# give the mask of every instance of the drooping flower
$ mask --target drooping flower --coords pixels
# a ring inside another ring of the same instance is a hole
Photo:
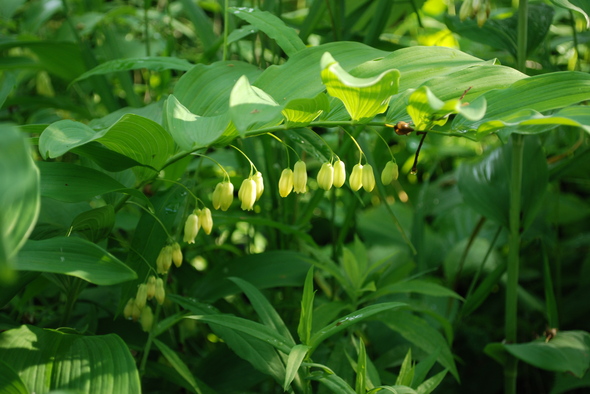
[[[164,283],[162,278],[158,278],[156,281],[156,287],[155,298],[159,305],[163,305],[165,298],[165,292]]]
[[[140,310],[144,308],[146,304],[147,296],[147,285],[145,284],[140,284],[138,287],[137,293],[135,299],[135,303],[136,305]]]
[[[152,276],[149,276],[147,284],[147,299],[150,300],[155,296],[156,288],[156,280],[155,276],[151,275]]]
[[[333,186],[337,188],[338,188],[342,187],[345,181],[346,177],[345,163],[340,160],[339,160],[334,163],[334,173]]]
[[[397,180],[399,174],[398,165],[393,161],[389,161],[384,168],[381,175],[381,180],[384,185],[386,185],[390,184],[393,180]]]
[[[123,313],[125,319],[131,320],[133,315],[133,311],[135,306],[135,300],[134,298],[130,298],[126,304]]]
[[[170,268],[172,264],[172,247],[169,245],[165,245],[161,250],[157,258],[156,262],[157,272],[160,274],[166,274]]]
[[[193,212],[187,218],[184,228],[184,236],[183,241],[190,244],[195,243],[195,239],[199,231],[201,224],[198,216]]]
[[[279,181],[279,193],[281,197],[287,197],[291,192],[293,188],[293,171],[289,168],[287,168],[282,171]]]
[[[357,191],[358,190],[362,187],[363,183],[363,178],[362,174],[363,172],[363,165],[359,163],[354,166],[351,174],[349,180],[350,186],[353,191]]]
[[[318,174],[317,180],[319,187],[325,190],[330,190],[334,182],[334,167],[328,161],[322,165]]]
[[[362,169],[362,185],[365,191],[370,192],[374,189],[376,183],[374,173],[371,165],[370,164],[366,164]]]
[[[201,226],[203,230],[206,234],[210,234],[212,230],[213,224],[213,222],[210,209],[206,207],[198,211],[199,222],[201,223]]]
[[[256,200],[259,200],[264,190],[264,185],[263,178],[261,172],[257,171],[253,178],[256,184]]]
[[[144,332],[148,332],[151,330],[153,323],[154,318],[153,313],[150,306],[147,306],[142,310],[140,318],[140,322],[142,329]]]
[[[177,242],[172,245],[172,260],[175,266],[178,268],[182,265],[183,259],[182,251],[181,250],[180,246]]]
[[[213,207],[217,210],[221,208],[223,211],[227,211],[227,210],[231,205],[233,201],[233,197],[234,187],[232,183],[228,181],[224,181],[217,184],[213,193],[212,200]]]
[[[307,173],[306,166],[305,162],[300,160],[295,163],[294,167],[293,178],[293,182],[294,192],[299,193],[305,193],[307,188],[306,186],[307,182]]]
[[[256,188],[256,184],[254,180],[250,178],[243,181],[239,190],[238,195],[241,202],[241,209],[246,210],[252,210],[255,202],[256,202],[256,194],[257,196]]]

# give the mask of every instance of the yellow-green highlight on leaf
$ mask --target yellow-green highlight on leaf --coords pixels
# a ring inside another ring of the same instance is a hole
[[[286,369],[285,380],[283,386],[284,391],[288,391],[289,386],[294,379],[300,367],[310,348],[311,347],[304,345],[300,344],[294,346],[291,350],[288,357]]]
[[[250,84],[246,76],[243,76],[238,79],[231,92],[229,100],[229,108],[230,116],[235,126],[242,136],[247,131],[256,128],[279,124],[282,120],[281,109],[280,105],[268,94],[262,90]]]
[[[456,114],[461,114],[467,119],[474,121],[484,117],[486,109],[486,103],[485,98],[477,99],[472,103],[463,103],[459,97],[444,101],[441,100],[432,93],[428,87],[422,86],[411,93],[408,99],[408,104],[407,111],[412,119],[415,129],[420,130],[427,130],[434,126],[443,126],[447,121],[449,115]]]
[[[323,92],[311,99],[304,98],[291,100],[285,106],[282,112],[286,120],[287,127],[304,127],[317,118],[323,113],[329,111],[330,107],[328,98]]]
[[[211,145],[228,131],[230,123],[229,114],[226,112],[220,115],[208,117],[195,115],[179,102],[174,95],[170,95],[166,101],[164,110],[166,126],[175,141],[182,150],[189,151],[202,147],[206,147]]]
[[[368,78],[358,78],[351,75],[342,68],[328,51],[322,56],[321,63],[321,75],[322,81],[326,87],[328,94],[341,100],[344,104],[353,121],[358,122],[367,121],[373,119],[376,115],[386,111],[391,97],[398,92],[400,74],[398,70],[394,69],[387,70],[376,76]]]

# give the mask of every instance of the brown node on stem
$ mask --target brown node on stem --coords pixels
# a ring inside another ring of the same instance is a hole
[[[414,127],[413,129],[407,122],[400,121],[394,126],[394,130],[397,135],[407,135],[414,131]]]

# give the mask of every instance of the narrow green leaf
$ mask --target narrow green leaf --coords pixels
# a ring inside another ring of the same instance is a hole
[[[230,44],[234,42],[236,42],[252,34],[258,33],[259,29],[251,25],[247,25],[234,30],[228,35],[227,39],[227,43]]]
[[[90,336],[67,334],[59,331],[43,329],[32,326],[23,326],[0,333],[0,359],[10,360],[12,369],[18,373],[25,384],[31,392],[46,393],[52,390],[68,390],[84,394],[91,394],[100,392],[119,393],[141,393],[140,379],[134,360],[126,344],[121,338],[114,334]]]
[[[90,241],[96,243],[106,238],[110,233],[115,223],[115,213],[112,205],[107,205],[105,206],[89,210],[78,215],[73,221],[71,226],[72,230],[80,233],[86,237]]]
[[[20,251],[15,266],[16,270],[46,272],[64,274],[78,277],[92,283],[100,285],[112,285],[132,280],[137,278],[136,273],[115,257],[99,246],[83,239],[72,237],[57,237],[40,241],[29,240]]]
[[[189,369],[176,352],[171,349],[164,343],[154,338],[154,343],[162,353],[166,359],[170,364],[179,374],[190,386],[194,393],[200,394],[201,391],[197,383]]]
[[[186,151],[191,151],[195,149],[206,147],[212,144],[222,136],[228,129],[230,122],[229,114],[227,112],[217,116],[208,117],[195,115],[179,102],[174,95],[170,95],[166,101],[165,108],[165,116],[167,128],[177,144],[182,149]]]
[[[289,57],[306,48],[305,44],[299,37],[294,29],[287,27],[281,19],[271,13],[252,8],[241,7],[239,8],[231,8],[233,14],[261,30],[272,39],[274,39],[281,48]]]
[[[404,312],[396,312],[391,314],[384,322],[388,327],[402,335],[407,340],[428,353],[440,351],[440,355],[437,360],[441,365],[450,370],[455,379],[459,380],[458,372],[451,351],[447,342],[443,336],[423,319],[410,313]]]
[[[429,394],[433,392],[443,380],[446,375],[448,371],[447,370],[443,370],[422,383],[416,390],[416,394]]]
[[[416,391],[411,388],[406,386],[395,385],[393,386],[381,386],[374,389],[368,392],[368,394],[380,393],[383,391],[387,391],[394,394],[417,394]]]
[[[5,71],[0,74],[0,108],[2,108],[6,99],[10,94],[16,85],[15,73],[10,71]]]
[[[357,394],[365,394],[367,389],[367,357],[365,345],[363,339],[359,338],[358,358],[356,368],[356,373],[355,390]]]
[[[278,333],[267,326],[245,319],[229,315],[193,315],[185,317],[187,318],[202,321],[206,323],[219,325],[248,335],[267,343],[286,354],[290,353],[292,346],[288,344],[283,336]]]
[[[294,379],[300,367],[310,348],[305,345],[300,344],[293,346],[289,354],[287,362],[286,369],[285,381],[283,385],[283,390],[288,391],[289,386]]]
[[[335,334],[344,330],[352,325],[385,311],[405,306],[407,304],[396,302],[389,302],[369,306],[356,311],[343,317],[338,319],[330,324],[321,329],[312,336],[309,344],[312,348],[311,353],[325,340]]]
[[[27,389],[25,385],[19,376],[9,365],[2,361],[0,361],[0,392],[7,394],[27,394],[31,393]]]
[[[170,69],[176,70],[187,71],[194,66],[186,60],[173,57],[140,57],[138,58],[127,58],[111,60],[97,66],[77,77],[72,83],[78,82],[94,75],[102,75],[116,72],[140,69],[146,69],[157,72]]]
[[[254,286],[245,280],[235,277],[228,278],[233,282],[245,293],[257,314],[262,322],[262,323],[280,333],[289,345],[294,346],[295,342],[289,330],[277,312],[263,294]]]
[[[322,93],[311,99],[305,98],[290,100],[285,106],[282,112],[286,119],[286,126],[290,128],[297,127],[302,127],[306,126],[322,114],[329,111],[330,107],[328,97],[323,93]]]
[[[321,62],[321,73],[322,81],[326,86],[328,94],[341,100],[344,104],[353,121],[359,122],[369,120],[378,114],[385,112],[388,106],[389,100],[398,91],[400,76],[400,72],[395,69],[387,70],[376,76],[368,78],[358,78],[351,75],[343,69],[330,53],[326,52],[322,57]]]
[[[412,383],[410,387],[416,388],[424,382],[428,373],[436,362],[440,354],[440,350],[436,350],[429,354],[418,363],[414,368],[414,374]]]
[[[570,373],[579,378],[583,377],[590,366],[590,333],[583,331],[559,331],[552,339],[548,340],[541,338],[532,342],[519,344],[503,344],[504,348],[515,357],[538,368],[556,372],[565,372]]]
[[[450,297],[458,299],[462,299],[462,297],[455,292],[441,285],[432,282],[421,280],[409,280],[391,284],[378,288],[375,293],[370,296],[373,298],[377,298],[387,294],[408,293],[413,293],[424,294],[439,297]]]
[[[40,208],[40,196],[39,173],[30,155],[30,149],[24,137],[17,128],[9,125],[1,125],[0,130],[2,137],[2,142],[0,146],[0,209],[0,283],[10,278],[12,261],[32,230],[37,220]]]
[[[273,98],[262,90],[250,84],[246,76],[242,76],[236,83],[231,92],[229,100],[229,111],[231,118],[237,129],[243,136],[248,129],[255,128],[261,128],[266,126],[279,124],[282,120],[281,111],[281,107],[275,102]]]
[[[356,394],[355,390],[354,390],[340,377],[332,372],[321,371],[319,372],[315,372],[309,375],[309,379],[318,381],[327,387],[332,393],[339,394]]]
[[[313,287],[314,273],[313,265],[307,273],[303,289],[303,293],[301,303],[301,311],[297,331],[300,341],[307,346],[310,342],[313,320],[313,316],[314,296],[315,292]]]
[[[505,261],[500,264],[487,276],[473,293],[466,299],[461,311],[462,316],[467,316],[473,312],[482,304],[497,285],[507,269],[507,262]]]
[[[400,368],[400,371],[396,380],[396,385],[409,386],[411,385],[414,378],[414,374],[415,370],[412,364],[412,357],[411,348],[409,348]]]

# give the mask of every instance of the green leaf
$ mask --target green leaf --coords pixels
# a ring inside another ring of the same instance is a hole
[[[341,100],[344,104],[353,121],[359,122],[372,119],[375,116],[386,111],[388,106],[389,99],[397,92],[399,86],[400,72],[395,69],[387,70],[376,76],[368,78],[361,78],[355,77],[346,72],[328,51],[322,56],[321,63],[321,76],[323,82],[326,86],[328,94]]]
[[[173,57],[140,57],[138,58],[127,58],[111,60],[97,66],[77,77],[72,83],[80,81],[94,75],[102,75],[116,72],[140,69],[146,69],[157,72],[170,69],[176,70],[187,71],[194,66],[186,60]]]
[[[405,306],[407,304],[396,302],[388,302],[373,305],[363,308],[338,319],[330,324],[321,329],[312,336],[309,344],[312,348],[310,354],[325,340],[335,334],[344,330],[352,325],[385,311]]]
[[[246,76],[242,76],[236,83],[231,92],[229,100],[229,112],[232,120],[240,134],[244,135],[246,131],[252,128],[261,128],[268,125],[275,125],[280,123],[282,119],[281,112],[281,107],[275,102],[273,98],[262,90],[250,84]]]
[[[459,375],[451,351],[447,342],[441,334],[433,328],[424,320],[410,313],[404,312],[396,312],[391,314],[387,319],[383,321],[388,327],[402,335],[407,340],[427,353],[440,351],[440,355],[437,360],[441,365],[450,370],[454,377],[459,381]]]
[[[285,381],[283,385],[283,390],[288,391],[289,386],[294,379],[300,367],[310,348],[305,345],[300,344],[293,346],[289,354],[287,362],[286,369]]]
[[[551,0],[552,3],[560,7],[564,8],[581,13],[584,17],[586,21],[586,29],[590,28],[590,5],[586,2],[578,0]]]
[[[105,206],[89,210],[78,215],[73,221],[71,226],[72,230],[80,233],[85,236],[85,238],[92,242],[96,243],[108,237],[115,224],[115,213],[112,205],[107,205]]]
[[[200,394],[201,391],[194,377],[187,366],[177,354],[164,343],[154,338],[154,343],[162,353],[168,362],[190,386],[194,392]]]
[[[92,283],[100,285],[112,285],[132,280],[137,278],[136,273],[115,257],[94,243],[76,237],[57,237],[40,241],[29,240],[23,247],[17,257],[15,268],[22,271],[32,271],[56,273],[78,277]]]
[[[551,339],[547,341],[541,338],[532,342],[521,344],[503,344],[504,348],[515,357],[527,363],[539,368],[551,371],[570,373],[579,378],[583,376],[590,367],[590,333],[583,331],[558,331],[556,335]]]
[[[165,108],[166,116],[165,116],[167,128],[177,144],[182,149],[186,151],[190,151],[212,145],[217,140],[227,131],[230,123],[229,115],[227,112],[217,116],[208,117],[195,115],[179,102],[174,95],[170,95],[166,101]]]
[[[147,201],[146,195],[135,189],[129,189],[111,177],[100,171],[70,163],[58,162],[35,162],[41,174],[40,192],[42,196],[47,197],[66,202],[77,202],[91,200],[96,196],[105,194],[111,192],[120,192],[125,193],[146,201]]]
[[[327,371],[323,371],[315,372],[309,375],[309,379],[318,381],[327,387],[332,392],[336,394],[356,394],[355,390],[352,389],[342,378],[335,374],[331,371]]]
[[[267,343],[286,354],[290,353],[292,346],[287,342],[283,336],[267,326],[245,319],[229,315],[192,315],[185,318],[193,319],[205,322],[205,323],[218,325],[243,333]]]
[[[228,278],[233,282],[245,293],[257,314],[260,318],[261,322],[267,326],[273,329],[283,336],[286,341],[292,346],[294,346],[295,342],[289,330],[277,312],[271,304],[257,288],[251,284],[237,277]]]
[[[10,360],[11,365],[31,392],[45,393],[51,390],[71,390],[76,392],[89,394],[101,392],[139,394],[141,390],[139,375],[133,358],[126,344],[121,338],[114,334],[89,336],[66,334],[59,331],[43,329],[32,326],[20,326],[22,327],[3,332],[0,336],[0,359]]]
[[[371,298],[377,298],[388,294],[409,293],[413,293],[424,294],[437,297],[450,297],[462,300],[462,297],[455,292],[445,287],[433,282],[422,280],[409,280],[391,284],[378,288],[375,293],[371,294]]]
[[[1,125],[0,130],[2,137],[2,142],[0,146],[0,209],[0,284],[11,277],[10,267],[15,256],[26,240],[33,228],[37,220],[40,208],[40,197],[39,172],[30,156],[30,148],[25,139],[15,126]]]
[[[400,372],[396,380],[396,385],[409,386],[411,385],[414,378],[414,367],[412,366],[411,347],[407,353],[404,359],[400,368]]]
[[[511,143],[494,151],[479,163],[462,165],[458,172],[458,185],[465,203],[482,215],[497,222],[502,225],[508,227],[510,191],[510,180],[511,176],[510,169],[512,145]],[[531,224],[538,211],[548,184],[548,170],[545,155],[537,139],[533,138],[526,138],[525,141],[523,162],[527,165],[528,170],[523,172],[522,185],[522,200],[521,209],[523,220],[522,224],[525,229]]]
[[[39,139],[39,150],[43,159],[54,158],[61,156],[72,149],[99,138],[99,134],[89,127],[82,123],[66,119],[53,123],[44,130]]]
[[[393,386],[381,386],[372,390],[367,393],[369,394],[380,393],[383,391],[387,391],[394,394],[417,394],[416,391],[411,388],[406,386],[395,385]]]
[[[289,57],[306,48],[305,44],[299,37],[294,29],[287,27],[281,19],[271,13],[252,8],[241,7],[239,8],[231,8],[233,14],[261,30],[272,39],[274,39],[281,48]]]
[[[312,328],[313,318],[314,295],[315,293],[313,286],[314,270],[313,265],[309,270],[305,279],[301,304],[301,311],[297,331],[300,341],[307,346],[310,342]]]
[[[16,82],[15,72],[7,71],[3,71],[5,72],[0,73],[0,109],[3,106],[7,98],[10,94],[16,85],[17,81]]]
[[[71,152],[90,159],[107,171],[114,172],[118,172],[136,166],[141,166],[141,164],[130,158],[107,148],[97,142],[90,142],[72,149]]]
[[[329,111],[330,105],[328,98],[323,92],[311,99],[305,98],[290,100],[285,106],[282,111],[282,112],[286,119],[286,127],[292,128],[295,127],[302,127],[306,126],[322,114]]]
[[[444,102],[436,97],[427,86],[422,86],[409,95],[407,112],[413,120],[415,130],[427,130],[434,125],[445,125],[449,115],[456,114],[462,114],[465,118],[473,121],[481,119],[484,115],[486,110],[486,103],[485,99],[479,99],[469,105],[464,106],[460,97],[454,98]]]
[[[332,151],[323,139],[319,135],[309,128],[299,128],[292,130],[284,130],[283,132],[288,139],[295,145],[302,149],[304,151],[313,156],[323,163],[331,161],[333,157]]]
[[[416,390],[416,394],[429,394],[433,392],[443,380],[446,375],[448,371],[447,370],[443,370],[422,383],[418,387]]]
[[[494,90],[484,94],[487,104],[487,111],[484,117],[477,121],[471,121],[460,115],[455,118],[452,124],[452,129],[465,131],[469,129],[476,130],[479,139],[505,126],[500,122],[518,123],[522,120],[526,120],[532,115],[529,111],[545,112],[577,104],[590,98],[590,75],[586,73],[568,71],[543,74],[519,80],[506,89]]]
[[[358,360],[356,366],[356,373],[355,390],[357,394],[365,394],[367,387],[367,357],[365,345],[363,339],[359,338]]]
[[[13,370],[9,365],[2,361],[0,361],[0,392],[7,394],[29,394],[29,392],[16,371]]]
[[[466,299],[464,304],[461,309],[461,313],[463,316],[467,316],[473,312],[486,300],[488,296],[496,287],[506,270],[507,266],[507,262],[503,261],[488,275],[471,295]]]

